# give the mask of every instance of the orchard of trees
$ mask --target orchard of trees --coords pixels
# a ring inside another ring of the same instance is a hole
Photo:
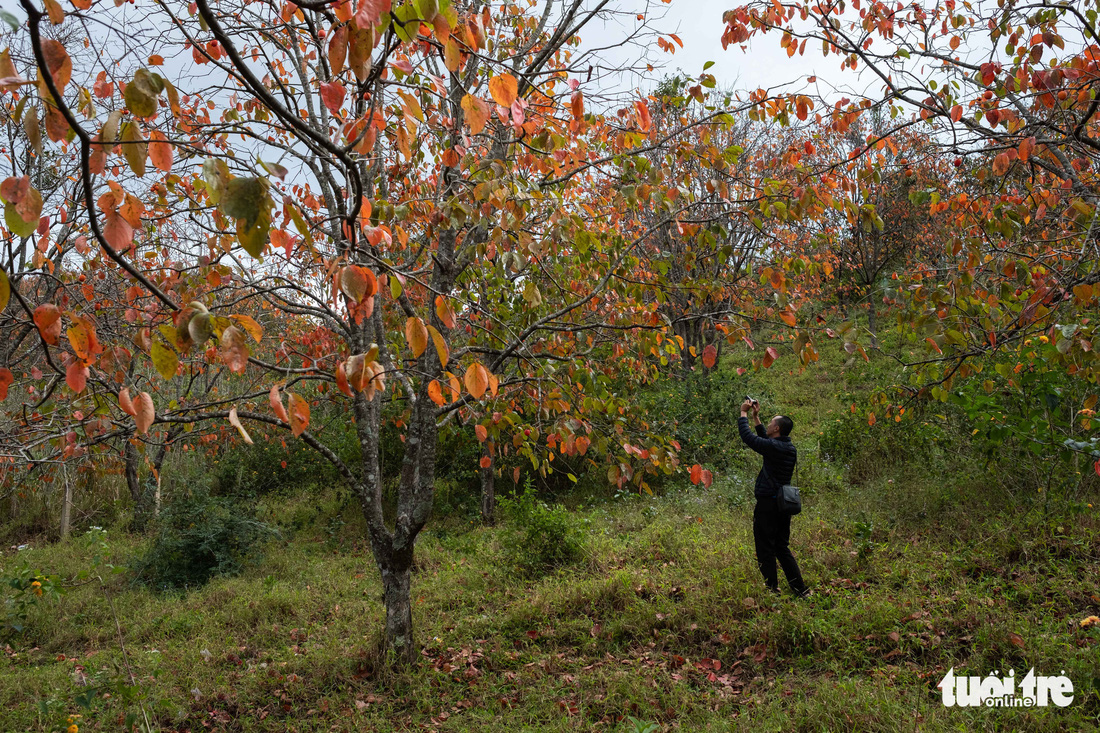
[[[950,403],[966,411],[989,451],[1006,446],[1100,474],[1094,341],[1100,284],[1100,43],[1095,2],[750,2],[711,19],[728,57],[777,43],[791,59],[811,57],[859,94],[841,95],[812,75],[776,90],[698,70],[636,77],[613,73],[611,58],[668,59],[684,42],[661,27],[653,7],[609,0],[286,0],[23,0],[3,16],[0,70],[4,218],[0,235],[0,492],[10,518],[37,492],[62,493],[61,534],[70,532],[72,493],[108,474],[123,477],[134,533],[147,531],[161,503],[161,469],[172,452],[189,451],[211,462],[253,442],[303,443],[350,488],[362,512],[370,555],[384,591],[383,647],[401,664],[421,658],[413,617],[415,547],[433,512],[444,433],[475,435],[482,522],[497,522],[496,493],[529,477],[593,475],[616,490],[648,494],[670,476],[708,487],[717,476],[634,397],[666,379],[713,373],[734,345],[751,349],[734,370],[813,370],[824,348],[842,348],[858,362],[883,359],[904,364],[903,377],[852,408],[863,420],[905,424],[931,405]],[[602,49],[585,42],[597,27],[630,28]],[[354,432],[354,450],[333,442],[332,424]]]

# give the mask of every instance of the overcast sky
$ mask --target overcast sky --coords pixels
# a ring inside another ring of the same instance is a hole
[[[841,58],[834,54],[824,58],[820,49],[807,47],[805,55],[791,57],[779,46],[780,34],[774,32],[754,38],[745,53],[736,45],[723,50],[721,42],[723,12],[748,0],[673,0],[667,5],[659,0],[649,0],[652,16],[665,15],[651,24],[662,33],[676,33],[685,45],[671,55],[658,49],[654,38],[649,45],[654,58],[666,66],[648,75],[648,79],[636,77],[620,83],[647,91],[667,73],[680,69],[691,76],[698,76],[708,60],[716,63],[707,71],[715,76],[720,87],[730,87],[741,90],[763,88],[775,90],[782,85],[794,81],[796,89],[807,89],[806,78],[817,76],[816,90],[827,97],[834,88],[843,89],[845,94],[851,94],[854,88],[864,89],[871,80],[851,71],[840,72]],[[618,43],[638,25],[635,15],[626,12],[605,23],[594,23],[582,30],[583,49]],[[647,0],[619,0],[618,7],[624,10],[645,8]],[[628,59],[637,56],[637,49],[609,52],[612,58]]]

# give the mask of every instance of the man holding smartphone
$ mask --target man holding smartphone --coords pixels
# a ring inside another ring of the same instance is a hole
[[[741,415],[738,421],[738,428],[741,439],[748,447],[763,456],[763,466],[756,479],[754,492],[756,499],[753,521],[754,538],[758,565],[769,589],[775,593],[779,592],[776,560],[782,568],[792,591],[799,597],[807,597],[810,592],[803,580],[797,563],[789,548],[791,515],[778,511],[777,495],[783,485],[791,483],[797,459],[797,451],[789,436],[793,428],[793,421],[788,416],[775,415],[765,429],[759,418],[760,404],[747,396],[741,407]],[[751,410],[755,426],[755,432],[750,428],[748,415]]]

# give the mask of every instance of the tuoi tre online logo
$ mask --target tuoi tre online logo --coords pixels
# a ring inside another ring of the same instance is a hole
[[[956,676],[953,666],[939,683],[944,706],[975,707],[1045,707],[1051,704],[1064,708],[1073,702],[1073,683],[1063,672],[1058,676],[1035,675],[1033,667],[1017,685],[1014,670],[1010,670],[1008,677],[996,677],[996,671],[984,678],[973,676]]]

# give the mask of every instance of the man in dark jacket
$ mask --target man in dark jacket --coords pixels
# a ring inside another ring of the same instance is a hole
[[[791,515],[778,512],[777,495],[782,486],[791,482],[797,460],[797,451],[789,436],[794,423],[788,416],[776,415],[764,429],[759,417],[759,402],[747,399],[742,405],[738,426],[740,438],[748,447],[763,456],[763,466],[756,479],[754,492],[756,499],[753,523],[754,538],[758,565],[769,589],[778,594],[777,558],[793,592],[800,597],[809,596],[809,590],[802,579],[798,565],[789,548]],[[750,428],[748,414],[751,410],[755,426],[755,433]]]

